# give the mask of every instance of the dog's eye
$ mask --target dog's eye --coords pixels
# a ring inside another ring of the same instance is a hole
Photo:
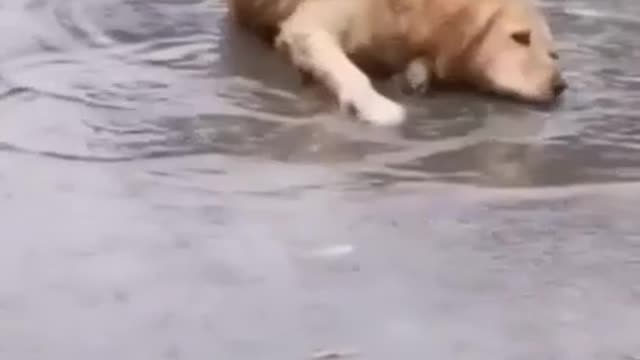
[[[520,44],[525,46],[529,46],[531,41],[531,35],[530,31],[526,30],[522,30],[524,31],[519,31],[512,34],[511,36],[513,40]]]
[[[557,52],[553,51],[552,50],[549,54],[549,55],[552,59],[557,60],[559,59],[559,54]]]

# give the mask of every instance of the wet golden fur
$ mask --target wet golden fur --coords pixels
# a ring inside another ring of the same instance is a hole
[[[275,44],[277,48],[288,54],[293,65],[317,79],[331,90],[343,106],[351,109],[362,119],[381,125],[397,124],[405,118],[405,112],[401,106],[381,95],[372,87],[369,77],[390,75],[403,71],[411,61],[422,64],[436,83],[476,88],[530,101],[545,102],[553,100],[565,86],[558,69],[551,32],[543,16],[530,0],[227,0],[231,13],[238,23]]]

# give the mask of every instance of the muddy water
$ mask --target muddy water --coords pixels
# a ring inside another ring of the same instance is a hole
[[[558,37],[561,57],[572,87],[558,108],[545,110],[463,94],[434,94],[424,99],[402,97],[381,83],[384,92],[408,105],[412,119],[400,129],[372,129],[344,119],[325,96],[302,88],[282,60],[227,23],[221,1],[181,0],[7,0],[0,2],[0,279],[0,358],[21,360],[127,359],[307,359],[317,351],[347,351],[362,359],[640,359],[640,228],[637,223],[640,200],[640,64],[640,6],[635,0],[549,0],[543,4]]]

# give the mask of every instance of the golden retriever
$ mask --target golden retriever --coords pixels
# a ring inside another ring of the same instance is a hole
[[[294,66],[326,86],[337,99],[342,108],[350,109],[361,119],[377,125],[394,125],[403,121],[406,115],[403,107],[379,93],[372,85],[370,77],[387,76],[406,71],[412,86],[419,87],[426,81],[444,85],[469,87],[534,102],[551,102],[560,95],[567,86],[560,72],[551,31],[541,11],[529,0],[227,0],[231,14],[238,23],[273,43],[277,49],[286,53]]]

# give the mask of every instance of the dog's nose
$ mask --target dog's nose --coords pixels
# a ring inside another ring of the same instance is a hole
[[[558,76],[554,79],[553,86],[553,92],[556,97],[560,95],[567,89],[568,85],[566,81],[562,77]]]

